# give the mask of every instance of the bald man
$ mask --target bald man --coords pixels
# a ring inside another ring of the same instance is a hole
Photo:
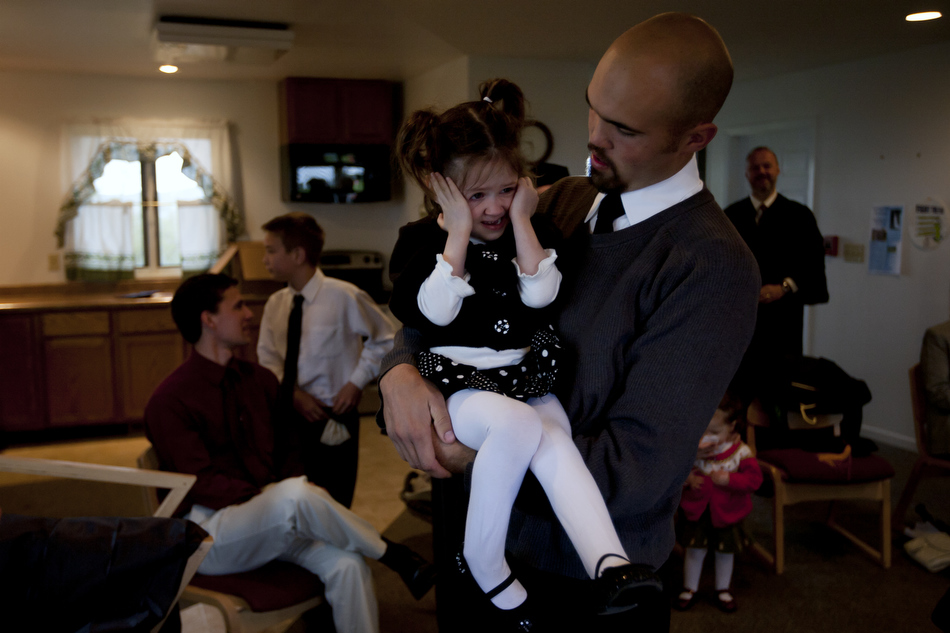
[[[571,419],[574,440],[600,488],[625,549],[633,561],[656,570],[665,563],[674,545],[673,516],[702,434],[737,367],[753,332],[760,280],[754,258],[699,177],[695,154],[711,141],[718,130],[712,122],[731,88],[733,66],[718,32],[697,17],[672,13],[659,15],[628,30],[611,45],[599,63],[587,90],[591,177],[562,179],[543,195],[537,212],[549,214],[567,235],[558,263],[564,277],[559,297],[563,302],[556,326],[566,353],[556,389]],[[546,631],[545,622],[557,622],[559,630],[668,631],[669,603],[655,596],[624,613],[594,616],[586,599],[592,584],[538,486],[529,475],[513,513],[507,541],[509,561],[537,606],[539,625],[515,630]],[[465,471],[473,454],[455,440],[440,392],[420,378],[413,364],[414,351],[426,348],[416,331],[403,331],[380,379],[385,428],[403,459],[437,477]]]

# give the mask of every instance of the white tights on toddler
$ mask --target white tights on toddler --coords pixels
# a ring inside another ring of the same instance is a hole
[[[464,444],[478,451],[474,464],[465,532],[464,556],[474,578],[483,591],[489,592],[507,579],[511,572],[504,556],[505,541],[512,507],[526,471],[530,468],[544,489],[555,513],[573,544],[589,576],[594,577],[598,561],[605,556],[613,556],[602,563],[603,568],[627,563],[626,556],[609,515],[601,493],[573,441],[569,421],[558,399],[550,394],[523,402],[496,393],[469,389],[458,392],[448,398],[447,404],[456,437]],[[520,582],[516,581],[491,600],[498,608],[513,609],[525,600],[527,594]]]

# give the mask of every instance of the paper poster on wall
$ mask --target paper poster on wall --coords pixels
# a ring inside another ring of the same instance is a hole
[[[901,250],[903,217],[903,206],[878,206],[873,209],[871,216],[871,230],[869,246],[869,272],[875,274],[882,274],[899,275],[901,264]]]
[[[945,237],[945,205],[939,200],[929,197],[925,201],[916,204],[911,232],[911,240],[915,247],[925,251],[937,249]]]

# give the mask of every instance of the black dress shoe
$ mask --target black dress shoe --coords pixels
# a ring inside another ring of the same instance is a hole
[[[596,613],[603,615],[615,614],[635,608],[645,601],[660,599],[663,589],[662,582],[655,572],[647,565],[631,564],[608,568],[594,580],[594,609]]]
[[[404,545],[392,542],[384,537],[387,547],[386,553],[378,560],[391,569],[397,572],[409,590],[412,596],[417,600],[421,599],[435,584],[436,576],[436,567],[424,559],[414,551]]]

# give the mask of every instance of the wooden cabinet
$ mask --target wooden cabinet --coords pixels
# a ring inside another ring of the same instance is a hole
[[[140,419],[150,396],[159,383],[184,361],[184,343],[175,326],[168,309],[158,310],[129,310],[116,312],[114,316],[117,333],[117,383],[119,390],[119,416],[124,419]]]
[[[47,306],[26,308],[0,309],[0,431],[32,432],[107,424],[133,423],[142,420],[146,404],[157,386],[186,358],[190,348],[181,337],[171,317],[168,302],[110,302],[103,300],[108,305],[98,305],[92,300],[82,307]],[[256,361],[256,343],[265,297],[248,297],[246,301],[254,314],[251,343],[235,352],[238,357]]]
[[[37,341],[33,318],[29,315],[0,316],[0,429],[11,431],[28,431],[40,429],[45,426],[45,419],[42,413],[42,393],[39,388],[40,380],[40,363],[34,351]]]
[[[396,83],[378,80],[328,79],[291,77],[281,81],[280,86],[281,144],[392,144],[394,137],[394,110]]]
[[[45,390],[48,407],[49,424],[54,427],[107,422],[114,418],[114,405],[112,347],[109,312],[105,311],[84,311],[51,313],[40,315],[45,371]]]
[[[47,395],[49,423],[51,427],[58,427],[111,422],[115,418],[111,339],[101,336],[52,338],[44,341],[44,350],[46,369],[46,381],[45,388]]]

